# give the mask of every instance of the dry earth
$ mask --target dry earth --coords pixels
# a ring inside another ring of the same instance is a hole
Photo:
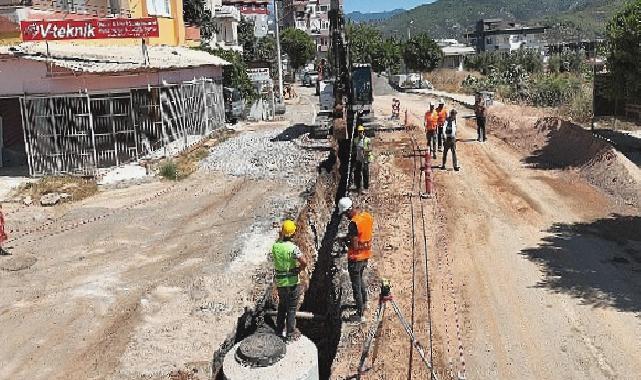
[[[641,373],[641,222],[639,211],[634,205],[639,168],[617,152],[595,142],[574,130],[546,133],[560,126],[555,122],[542,129],[539,123],[526,124],[519,112],[510,114],[502,127],[492,129],[498,120],[491,121],[489,142],[480,144],[471,125],[461,128],[457,145],[461,172],[436,170],[437,197],[424,202],[428,242],[434,361],[439,378],[495,379],[638,379]],[[411,234],[412,216],[408,201],[392,198],[412,189],[415,168],[411,158],[390,157],[382,154],[408,133],[379,134],[375,140],[376,161],[373,172],[377,174],[369,206],[377,219],[377,250],[370,266],[371,294],[377,294],[376,277],[391,277],[397,302],[408,320],[412,314],[412,279],[415,275],[415,326],[424,346],[430,346],[427,332],[428,304],[423,288],[425,279],[420,246],[413,255]],[[382,379],[407,379],[410,350],[407,336],[395,319],[387,316],[376,364],[363,378]],[[371,319],[367,326],[346,328],[331,378],[344,379],[355,374],[365,329],[371,327]],[[403,109],[420,116],[429,98],[416,95],[399,94]],[[378,96],[375,104],[379,116],[390,114],[391,96]],[[411,375],[415,378],[428,377],[414,351]],[[414,222],[417,241],[422,243],[422,220],[414,202]],[[563,165],[540,164],[560,159]],[[375,295],[369,305],[375,309]],[[425,145],[420,132],[415,135]],[[609,172],[602,167],[617,169]]]
[[[213,157],[222,149],[233,150],[224,159],[244,166],[244,171],[234,172],[233,167],[213,168],[207,165],[191,177],[178,183],[157,182],[121,189],[108,189],[82,202],[50,209],[35,207],[8,210],[8,228],[33,231],[12,233],[12,255],[0,257],[0,321],[2,340],[0,347],[0,379],[166,379],[171,372],[188,371],[195,378],[206,379],[213,354],[236,327],[239,317],[263,295],[268,285],[267,253],[276,236],[275,225],[285,216],[294,216],[304,203],[306,191],[317,173],[317,165],[327,153],[296,149],[285,129],[288,125],[310,121],[313,113],[306,93],[299,103],[288,106],[288,122],[255,124],[240,127],[240,134],[213,148]],[[277,164],[268,168],[248,153],[253,145],[257,151],[269,146]],[[234,154],[234,141],[243,141],[244,146]],[[299,166],[287,165],[298,158]]]

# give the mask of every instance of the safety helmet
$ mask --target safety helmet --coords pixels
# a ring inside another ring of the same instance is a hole
[[[430,108],[435,106],[434,102],[430,101],[428,104],[428,105]]]
[[[365,131],[365,127],[363,125],[359,125],[357,128],[358,133],[359,132],[363,132]]]
[[[282,233],[284,237],[290,237],[295,233],[296,229],[296,225],[294,221],[290,220],[285,220],[282,225]]]
[[[340,214],[341,214],[347,211],[352,208],[353,204],[352,200],[348,197],[343,197],[339,200],[338,205],[338,210]]]
[[[440,105],[444,105],[445,103],[444,99],[442,98],[440,98],[438,104]]]

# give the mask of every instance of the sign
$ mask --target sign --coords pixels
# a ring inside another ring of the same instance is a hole
[[[247,74],[249,78],[252,82],[266,81],[270,81],[270,77],[269,68],[254,68],[252,69],[247,69]]]
[[[141,18],[137,19],[119,18],[97,19],[93,18],[78,20],[73,19],[67,20],[55,20],[21,21],[20,26],[23,41],[42,41],[46,40],[53,41],[58,40],[81,39],[102,39],[125,38],[134,38],[159,37],[159,28],[157,18]]]

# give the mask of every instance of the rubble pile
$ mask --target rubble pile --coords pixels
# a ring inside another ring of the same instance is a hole
[[[305,190],[312,186],[316,178],[318,164],[327,156],[327,152],[301,149],[300,142],[304,135],[295,137],[285,136],[284,131],[255,131],[247,132],[226,141],[212,148],[208,157],[201,162],[201,170],[212,171],[221,171],[229,175],[264,180],[284,180],[295,187],[302,186]]]

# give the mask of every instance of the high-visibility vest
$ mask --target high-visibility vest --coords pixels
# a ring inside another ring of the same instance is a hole
[[[438,125],[444,125],[448,115],[448,112],[446,108],[444,108],[440,111],[437,111],[437,121]]]
[[[437,127],[437,114],[435,111],[429,112],[431,111],[427,111],[425,114],[425,127],[426,131],[432,131],[436,129]]]
[[[5,226],[4,216],[1,210],[0,213],[0,243],[4,242],[4,241],[8,240],[8,237],[6,233],[5,234],[4,224]]]
[[[362,157],[364,158],[364,162],[372,162],[373,160],[373,154],[371,150],[371,140],[369,137],[365,136],[362,138],[364,139],[363,144],[363,150],[365,151],[369,151],[369,152],[366,157]],[[353,140],[353,144],[356,154],[361,140],[359,136],[355,136]]]
[[[278,241],[272,245],[272,255],[274,263],[276,286],[279,287],[289,287],[297,285],[299,281],[297,265],[297,261],[295,254],[296,247],[294,243],[290,241]]]
[[[356,224],[358,233],[357,235],[358,247],[350,247],[348,251],[348,261],[361,261],[369,259],[372,253],[373,221],[373,217],[367,212],[362,212],[355,215],[351,220]]]

